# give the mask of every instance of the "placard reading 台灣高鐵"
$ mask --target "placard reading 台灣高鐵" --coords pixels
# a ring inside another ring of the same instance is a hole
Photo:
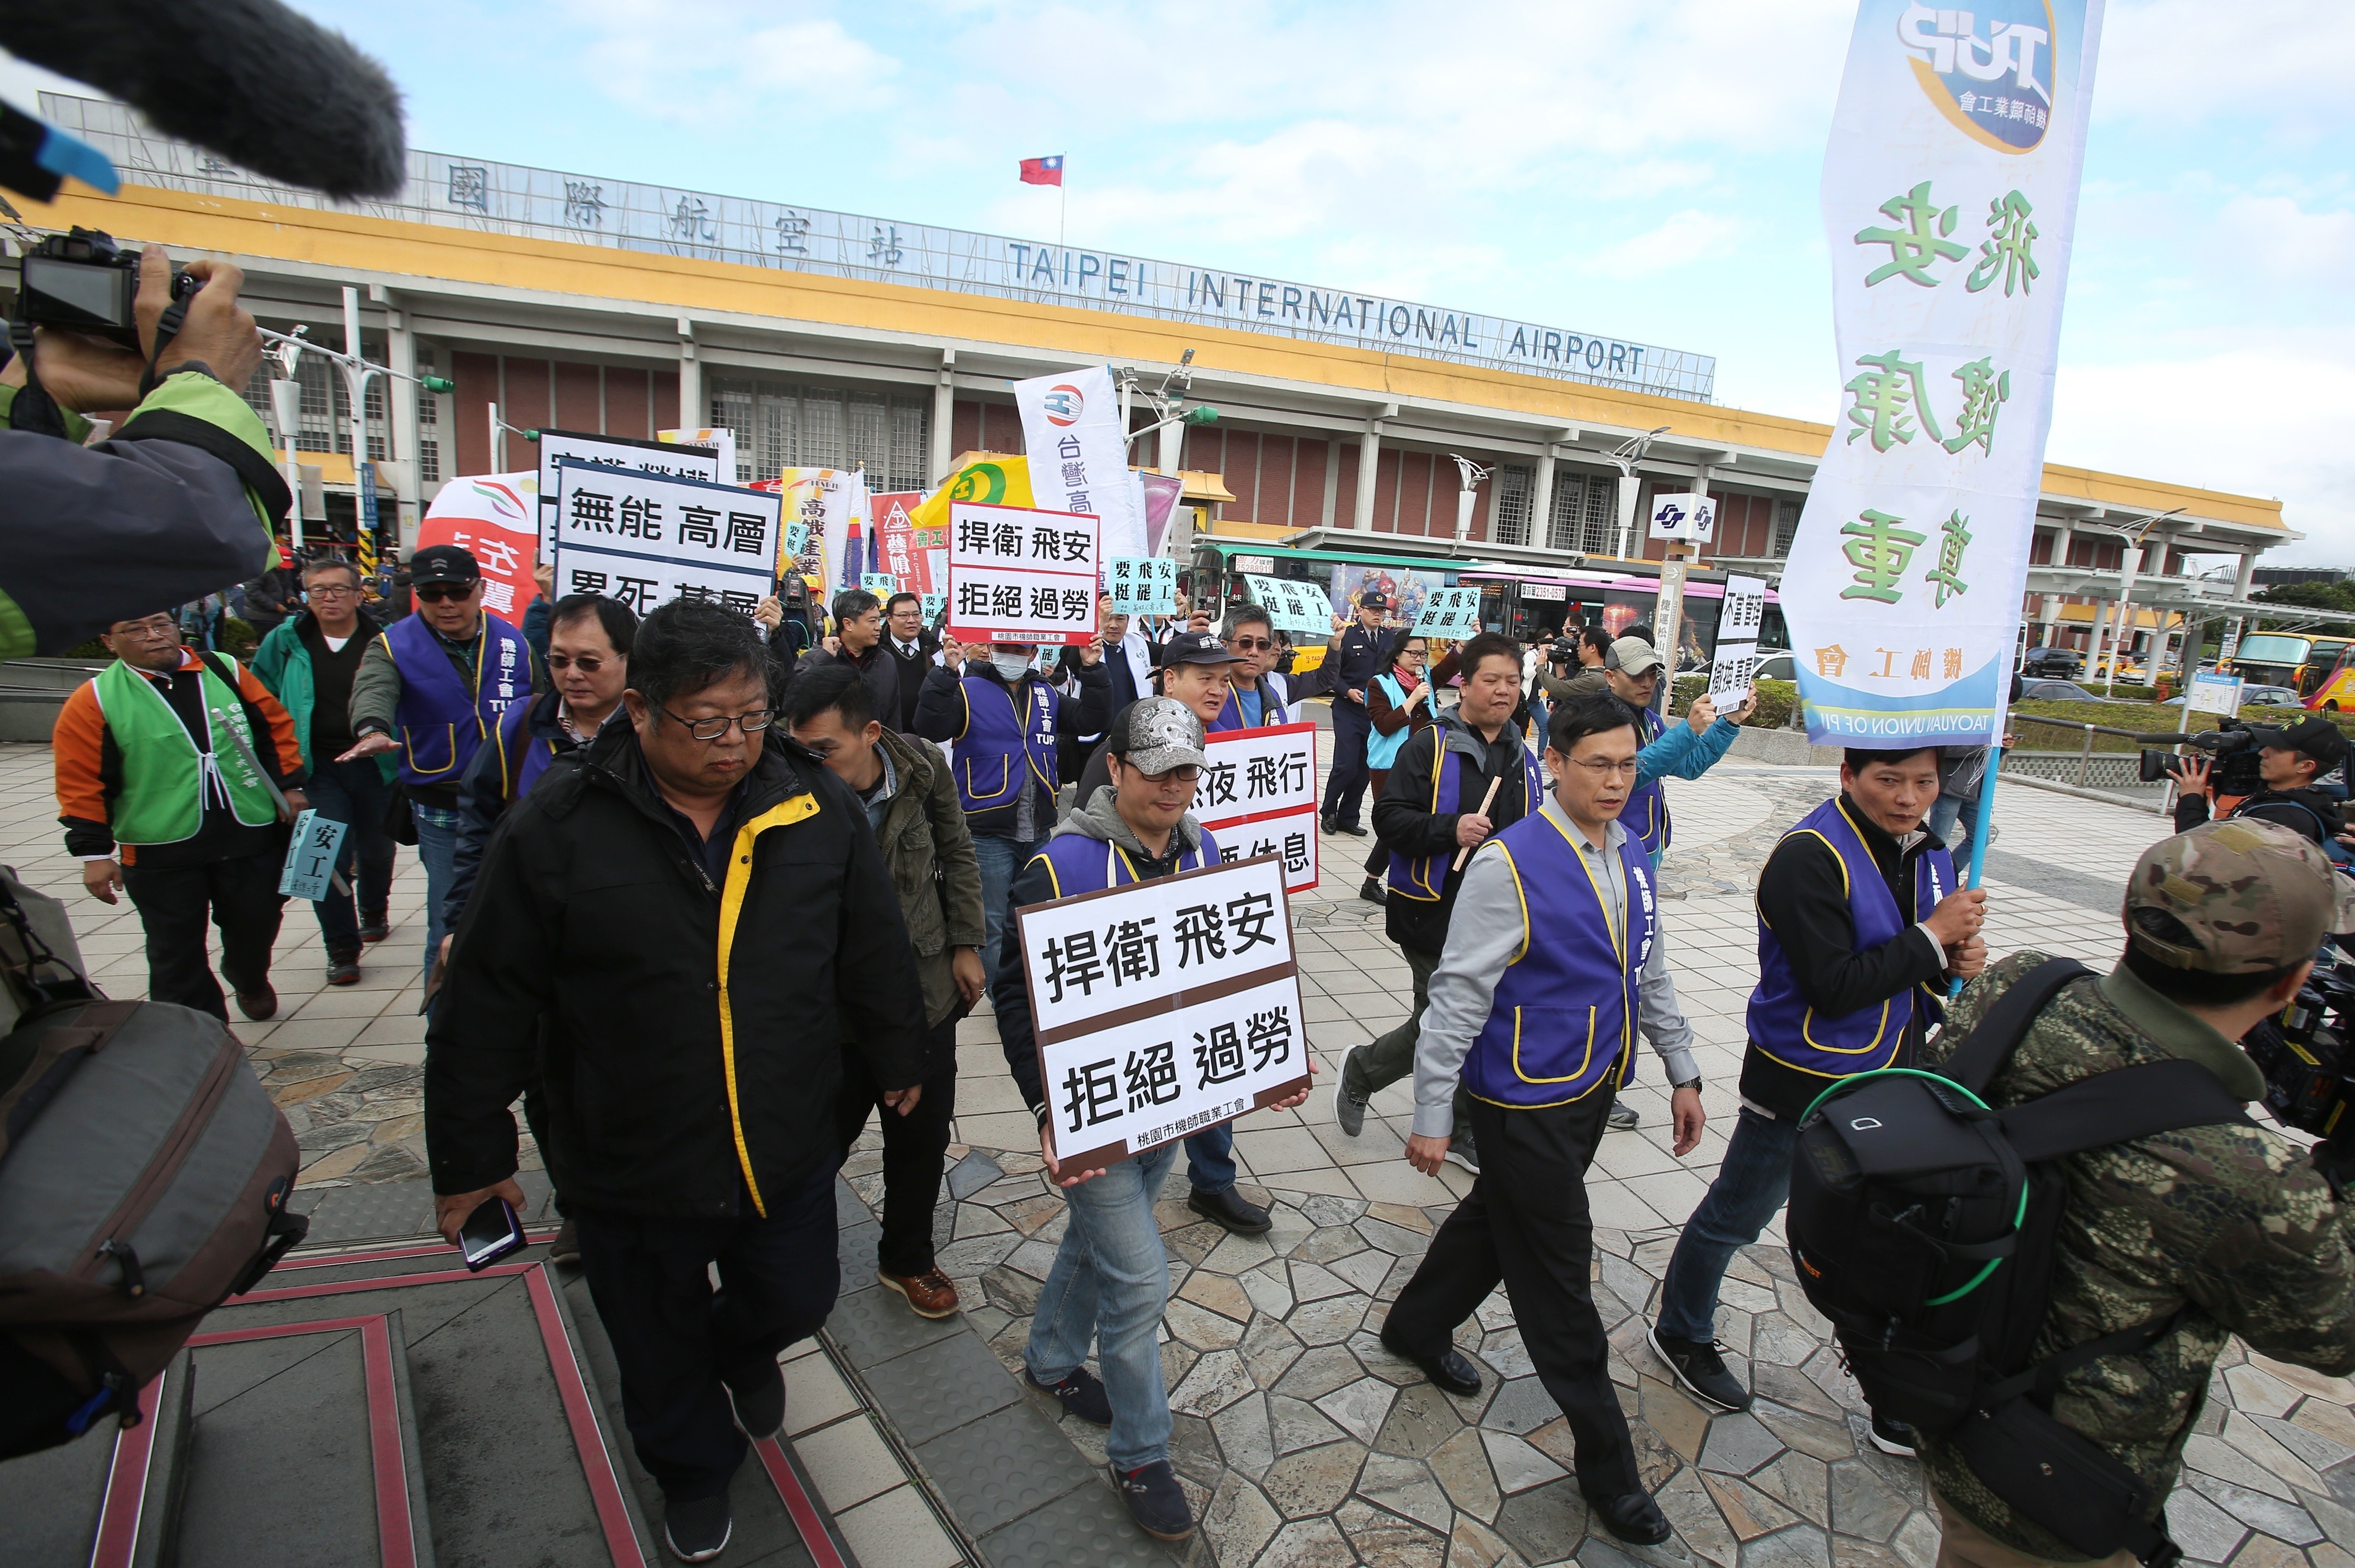
[[[950,633],[957,641],[1079,645],[1098,631],[1098,600],[1101,561],[1099,520],[1092,515],[958,502],[951,505],[948,580]]]
[[[568,460],[558,463],[559,496],[555,567],[557,594],[600,593],[623,602],[641,617],[659,605],[682,598],[717,603],[748,617],[773,588],[781,530],[781,494],[672,476],[608,468]]]
[[[1115,614],[1175,614],[1178,581],[1178,563],[1168,556],[1119,557],[1109,560],[1105,586]]]
[[[282,895],[315,901],[327,896],[339,849],[348,825],[333,819],[321,817],[314,810],[307,809],[298,814],[291,832],[289,848],[278,890]]]
[[[1427,595],[1412,630],[1416,635],[1455,641],[1466,640],[1481,630],[1479,615],[1480,589],[1460,587],[1433,589]]]
[[[1316,814],[1318,806],[1316,726],[1307,722],[1213,733],[1207,737],[1206,758],[1192,809],[1198,820],[1211,832],[1225,861],[1273,853],[1282,859],[1288,892],[1302,892],[1316,887],[1319,874]]]
[[[1305,1038],[1282,865],[1269,857],[1220,865],[1017,910],[1018,928],[1054,1149],[1060,1160],[1089,1167],[1132,1156],[1295,1093],[1309,1081]]]
[[[569,460],[608,467],[699,479],[713,482],[733,482],[734,471],[722,469],[721,456],[715,447],[572,431],[541,429],[538,440],[540,560],[551,560],[557,535],[559,479],[558,463]]]
[[[1332,612],[1327,592],[1318,583],[1249,574],[1244,580],[1252,602],[1268,612],[1275,630],[1299,637],[1325,638],[1331,630]]]

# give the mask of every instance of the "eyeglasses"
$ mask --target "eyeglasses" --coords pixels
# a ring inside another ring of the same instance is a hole
[[[357,586],[322,586],[310,588],[305,590],[307,598],[315,599],[343,598],[357,595],[360,590]]]
[[[1638,773],[1638,760],[1631,758],[1623,761],[1604,759],[1569,759],[1572,765],[1585,770],[1590,777],[1599,781],[1610,778],[1636,778]]]
[[[1265,651],[1274,648],[1275,644],[1271,639],[1235,638],[1227,644],[1231,650],[1247,652]]]
[[[572,656],[550,652],[543,660],[549,671],[560,673],[570,668],[577,668],[581,673],[592,675],[607,664],[620,662],[599,656]]]
[[[1192,784],[1198,781],[1202,769],[1197,765],[1179,765],[1159,773],[1149,773],[1137,769],[1146,782],[1156,786],[1171,782]]]
[[[1427,657],[1427,650],[1419,648],[1408,648],[1401,651],[1401,657],[1407,659],[1421,660]]]
[[[177,621],[168,617],[155,617],[143,621],[126,624],[110,634],[116,637],[153,641],[177,640],[178,629]]]
[[[741,715],[687,720],[655,704],[657,712],[681,724],[695,739],[707,742],[717,740],[725,735],[731,725],[748,736],[770,727],[775,717],[775,709],[763,709]]]
[[[466,599],[475,589],[477,584],[456,584],[440,583],[416,587],[413,591],[421,602],[435,603]]]

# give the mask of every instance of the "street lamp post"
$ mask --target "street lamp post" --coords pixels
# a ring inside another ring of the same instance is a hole
[[[1630,558],[1631,536],[1639,485],[1636,471],[1652,441],[1668,431],[1671,427],[1663,426],[1630,439],[1605,457],[1620,472],[1616,496],[1618,533],[1616,556],[1621,559]]]
[[[1451,453],[1451,458],[1458,468],[1461,483],[1458,501],[1455,539],[1459,545],[1466,541],[1470,529],[1473,508],[1478,485],[1491,475],[1494,468],[1485,467],[1464,456]]]

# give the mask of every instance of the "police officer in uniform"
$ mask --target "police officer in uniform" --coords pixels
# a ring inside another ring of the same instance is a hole
[[[1332,669],[1334,756],[1319,822],[1325,832],[1363,836],[1365,830],[1359,824],[1362,800],[1369,777],[1367,747],[1371,726],[1366,706],[1366,687],[1384,671],[1388,638],[1381,625],[1388,605],[1387,597],[1372,590],[1359,596],[1357,623],[1340,631],[1329,645],[1327,659]]]

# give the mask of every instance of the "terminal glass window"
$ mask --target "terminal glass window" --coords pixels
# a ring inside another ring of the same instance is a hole
[[[1534,472],[1530,467],[1522,465],[1499,465],[1495,471],[1497,507],[1492,543],[1524,546],[1529,543]]]
[[[1609,556],[1614,550],[1613,526],[1615,484],[1612,478],[1571,469],[1558,469],[1549,524],[1550,547],[1597,556]]]
[[[864,469],[872,493],[923,490],[931,396],[923,392],[851,388],[762,378],[714,376],[710,381],[709,422],[735,432],[739,483],[774,477],[785,467]]]

